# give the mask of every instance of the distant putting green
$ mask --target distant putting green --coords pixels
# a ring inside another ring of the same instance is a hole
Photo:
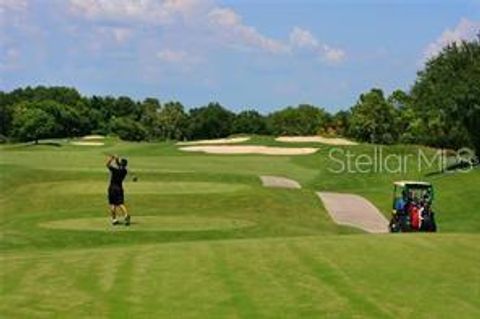
[[[81,218],[58,220],[41,223],[38,225],[43,228],[58,229],[81,231],[173,231],[200,231],[223,230],[229,230],[246,227],[251,227],[256,224],[249,221],[236,219],[190,216],[135,216],[130,226],[126,226],[122,224],[112,226],[108,217],[98,218]]]
[[[202,182],[197,182],[193,181],[185,182],[166,181],[162,182],[139,181],[137,182],[130,182],[125,184],[125,192],[128,194],[203,194],[228,193],[248,190],[250,186],[236,183]],[[98,194],[105,194],[108,186],[108,181],[91,181],[87,182],[71,182],[45,183],[43,186],[46,192],[57,194],[81,194],[85,195]]]

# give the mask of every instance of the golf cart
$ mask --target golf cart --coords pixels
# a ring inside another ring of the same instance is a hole
[[[431,183],[418,181],[399,181],[394,182],[393,205],[393,211],[389,226],[390,232],[436,232],[437,229],[434,216],[432,209],[432,204],[434,197],[434,191]]]

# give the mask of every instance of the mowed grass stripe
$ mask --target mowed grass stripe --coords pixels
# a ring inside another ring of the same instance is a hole
[[[345,291],[353,294],[357,292],[369,298],[369,300],[398,318],[422,318],[441,317],[449,313],[460,318],[480,315],[479,290],[480,275],[477,265],[480,248],[474,244],[480,238],[477,236],[465,237],[461,235],[443,236],[416,235],[412,234],[405,236],[360,236],[357,242],[338,237],[338,245],[312,245],[299,241],[295,241],[296,246],[300,245],[308,257],[326,259],[347,278],[351,288]],[[466,249],[476,253],[476,257],[458,259],[454,257],[454,251]],[[462,307],[468,303],[473,307]],[[448,303],[441,300],[449,300]]]
[[[124,255],[116,272],[112,287],[107,293],[106,299],[108,300],[109,311],[109,315],[114,318],[130,318],[130,309],[132,304],[131,300],[132,296],[132,288],[133,272],[135,252],[130,250],[128,254]]]
[[[270,248],[263,251],[263,256],[268,257],[263,259],[266,265],[264,275],[268,276],[282,288],[277,288],[273,291],[281,290],[285,302],[279,302],[279,307],[285,315],[286,318],[295,317],[301,317],[308,318],[315,316],[326,318],[346,306],[346,302],[326,286],[316,284],[318,283],[315,279],[315,274],[308,269],[299,264],[297,259],[290,249],[288,241],[279,245],[272,245]],[[273,306],[271,311],[275,311]]]
[[[167,247],[158,246],[154,249],[146,247],[137,252],[132,276],[133,284],[130,294],[133,302],[131,315],[153,317],[176,317],[179,313],[184,318],[199,316],[208,316],[216,311],[217,307],[222,307],[222,300],[218,300],[218,296],[226,296],[227,292],[223,288],[214,271],[215,265],[211,247],[207,245],[182,245],[173,250]]]
[[[312,281],[304,280],[313,276],[311,271],[294,264],[295,257],[281,242],[277,241],[273,243],[258,242],[254,247],[233,245],[233,249],[230,245],[221,245],[225,256],[225,263],[228,267],[228,282],[234,294],[237,307],[242,307],[238,310],[241,316],[250,317],[273,317],[277,316],[286,318],[300,316],[317,315],[325,315],[333,313],[335,309],[340,309],[338,301],[328,287],[316,285],[310,290]]]
[[[35,257],[11,255],[6,263],[12,271],[32,260],[31,270],[11,293],[1,295],[2,312],[12,317],[34,316],[38,318],[49,317],[54,313],[59,316],[80,317],[91,311],[97,314],[115,314],[121,317],[120,309],[131,316],[184,317],[328,317],[337,318],[357,316],[366,317],[425,318],[451,316],[473,318],[480,315],[478,280],[478,236],[374,236],[354,235],[338,237],[326,236],[305,238],[164,244],[105,249],[84,250],[76,252],[61,252]],[[472,249],[472,255],[458,261],[461,265],[452,261],[451,256],[455,249]],[[87,271],[98,272],[90,280],[99,280],[110,274],[105,283],[81,285]],[[128,305],[128,309],[122,309],[123,305]],[[371,256],[364,256],[366,250]]]
[[[95,259],[87,259],[82,262],[86,265],[82,268],[81,264],[83,263],[78,261],[74,262],[77,270],[74,276],[75,286],[80,289],[89,296],[88,301],[83,304],[81,311],[87,317],[98,316],[96,317],[106,316],[109,312],[108,304],[101,301],[94,296],[105,295],[107,291],[102,288],[102,284],[106,278],[115,274],[117,267],[112,267],[112,262],[118,262],[119,256],[111,253],[108,258],[104,258],[100,263]],[[72,270],[72,266],[65,267],[68,271]]]
[[[25,259],[18,262],[11,263],[1,262],[0,263],[2,270],[0,273],[0,287],[1,295],[14,294],[18,288],[22,287],[21,282],[26,274],[33,268],[35,264],[34,260],[29,259]]]
[[[315,278],[320,282],[320,285],[326,285],[339,296],[343,299],[347,301],[348,307],[342,308],[342,312],[346,312],[345,315],[350,316],[354,316],[367,317],[371,316],[381,318],[392,318],[381,306],[370,300],[365,294],[365,292],[359,291],[354,282],[343,274],[338,266],[328,260],[322,258],[322,254],[311,255],[311,251],[306,250],[300,245],[291,244],[289,248],[303,265],[308,268],[315,274]]]
[[[249,294],[245,290],[243,286],[244,283],[237,277],[238,268],[232,267],[231,262],[231,255],[232,253],[236,255],[236,252],[230,250],[226,247],[215,247],[214,252],[215,268],[215,272],[218,277],[218,279],[222,281],[224,286],[227,291],[227,298],[225,302],[227,309],[234,312],[234,317],[245,318],[253,318],[257,317],[257,310]]]

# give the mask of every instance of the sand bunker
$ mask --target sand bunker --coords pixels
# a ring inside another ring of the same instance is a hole
[[[177,145],[198,145],[219,144],[226,144],[241,143],[250,140],[250,137],[238,137],[236,138],[228,138],[218,139],[202,140],[183,142],[178,142]]]
[[[77,141],[79,142],[71,142],[72,145],[81,146],[102,146],[105,144],[102,142],[92,142],[94,141],[87,142],[83,142]]]
[[[283,137],[278,137],[277,136],[276,141],[285,142],[308,143],[312,142],[317,143],[319,143],[331,145],[358,145],[358,143],[342,138],[327,138],[319,136],[281,136]]]
[[[236,146],[232,146],[225,145],[221,146],[192,146],[182,147],[179,149],[183,151],[196,152],[203,152],[213,154],[253,154],[276,155],[305,155],[314,153],[319,149],[315,148],[288,148],[280,147],[258,146],[248,145]]]
[[[276,176],[260,176],[260,178],[264,187],[284,188],[295,189],[300,189],[301,185],[297,182],[293,180],[287,178]]]
[[[82,140],[101,140],[105,139],[105,136],[99,135],[88,135],[83,137],[82,136]]]
[[[335,223],[358,228],[371,233],[388,233],[388,221],[373,204],[366,199],[360,196],[352,194],[329,193],[325,192],[316,193],[324,203],[325,207]]]
[[[106,215],[105,217],[83,218],[68,219],[51,221],[40,223],[39,226],[43,228],[68,230],[83,231],[102,231],[106,232],[143,231],[187,231],[185,232],[200,231],[229,230],[255,226],[254,222],[238,219],[210,217],[188,216],[133,216],[132,221],[130,226],[121,225],[112,226],[109,219]]]

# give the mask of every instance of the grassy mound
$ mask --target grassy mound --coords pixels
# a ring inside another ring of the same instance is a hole
[[[111,225],[110,221],[107,217],[87,218],[80,218],[50,221],[39,224],[39,226],[45,228],[84,231],[105,231],[109,232],[116,231],[197,231],[220,230],[226,230],[254,226],[255,224],[248,221],[235,219],[217,218],[209,218],[194,216],[135,216],[132,221],[129,227],[122,225]]]
[[[169,181],[156,182],[150,181],[141,181],[136,182],[128,182],[125,186],[125,191],[129,194],[162,194],[166,195],[181,194],[210,194],[235,192],[248,190],[249,186],[236,183],[204,182],[190,181],[181,182]],[[105,194],[107,185],[104,181],[86,181],[84,182],[60,182],[46,183],[42,185],[45,189],[46,193],[58,195],[75,194],[87,195],[98,194]]]

